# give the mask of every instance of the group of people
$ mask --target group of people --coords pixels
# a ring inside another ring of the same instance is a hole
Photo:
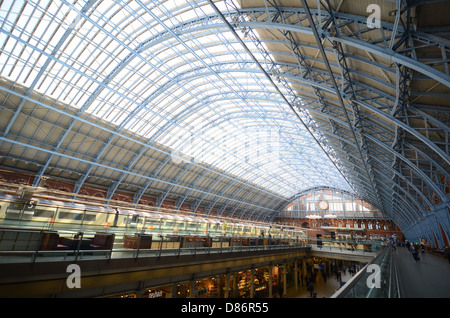
[[[302,272],[299,277],[299,282],[302,286],[306,285],[306,290],[310,293],[310,297],[315,298],[317,297],[317,292],[315,291],[313,283],[317,282],[316,281],[317,276],[318,272],[316,269],[313,269],[309,266],[307,266],[307,275],[304,277]],[[325,283],[328,276],[327,272],[324,270],[319,271],[322,272],[322,277]]]
[[[345,276],[346,274],[347,269],[349,273],[350,274],[353,276],[359,271],[359,267],[356,265],[351,265],[348,269],[344,266],[343,267],[343,272]]]
[[[413,257],[416,262],[420,261],[420,253],[423,257],[425,254],[425,249],[423,245],[424,244],[414,243],[410,243],[409,241],[405,241],[405,245]]]
[[[412,243],[406,240],[405,241],[405,242],[401,245],[406,247],[413,257],[416,262],[420,262],[422,256],[423,259],[425,255],[425,245],[422,243]],[[450,264],[450,246],[446,246],[445,248],[441,250],[442,252],[441,254],[447,259]]]
[[[330,272],[325,269],[320,269],[320,270],[312,268],[311,266],[307,266],[307,274],[305,278],[302,273],[299,276],[299,282],[302,286],[306,286],[307,291],[310,293],[310,297],[315,298],[317,297],[317,292],[315,291],[314,284],[316,281],[318,275],[321,275],[324,282],[326,285],[327,280],[332,272],[334,272],[334,276],[337,282],[342,282],[342,272],[345,276],[347,272],[353,276],[359,271],[360,267],[356,264],[352,264],[347,267],[344,264],[342,267],[335,264]]]

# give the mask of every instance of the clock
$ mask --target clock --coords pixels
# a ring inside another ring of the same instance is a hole
[[[329,206],[327,201],[322,200],[320,201],[319,201],[318,205],[321,210],[327,210]]]

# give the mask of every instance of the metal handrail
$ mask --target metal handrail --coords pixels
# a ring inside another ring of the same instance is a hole
[[[400,298],[400,293],[397,269],[392,253],[393,246],[386,246],[382,251],[367,264],[349,281],[332,295],[331,298]],[[368,284],[368,280],[374,278],[381,280],[379,286]],[[373,264],[378,265],[378,272],[372,273],[367,271],[372,267],[368,267]],[[385,275],[389,275],[389,277],[385,277]]]
[[[216,247],[209,246],[205,247],[183,247],[171,248],[163,248],[163,244],[165,240],[165,235],[158,236],[159,240],[158,248],[148,249],[144,249],[139,246],[137,249],[115,248],[113,244],[111,248],[102,250],[82,249],[80,247],[81,238],[87,233],[80,233],[80,239],[77,243],[76,248],[60,250],[40,250],[39,248],[41,241],[39,243],[36,250],[22,251],[0,251],[0,263],[23,262],[29,262],[33,263],[37,261],[60,261],[72,258],[76,260],[79,258],[86,258],[89,254],[89,259],[114,258],[135,258],[136,260],[140,257],[145,257],[178,256],[182,254],[190,254],[195,255],[199,254],[222,253],[228,253],[255,252],[265,250],[295,249],[309,247],[309,244],[298,243],[290,245],[283,244],[277,245],[266,245],[244,246],[241,244],[238,246],[223,246],[222,240],[220,246]],[[215,238],[220,240],[222,238]]]

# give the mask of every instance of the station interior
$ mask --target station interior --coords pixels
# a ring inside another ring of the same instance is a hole
[[[398,0],[73,0],[0,0],[0,298],[221,299],[326,298],[450,298],[450,59],[450,1]]]

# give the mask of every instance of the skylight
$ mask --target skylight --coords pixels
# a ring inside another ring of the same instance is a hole
[[[87,2],[47,1],[30,0],[26,1],[2,1],[0,13],[0,67],[1,75],[61,101],[123,129],[172,149],[173,163],[207,164],[286,197],[290,197],[305,189],[320,185],[350,190],[349,186],[330,160],[250,58],[225,25],[218,20],[208,2],[202,1],[103,1],[95,2],[85,15],[80,13]],[[263,64],[263,59],[249,39],[245,42]],[[224,10],[223,4],[219,1],[218,6]]]

